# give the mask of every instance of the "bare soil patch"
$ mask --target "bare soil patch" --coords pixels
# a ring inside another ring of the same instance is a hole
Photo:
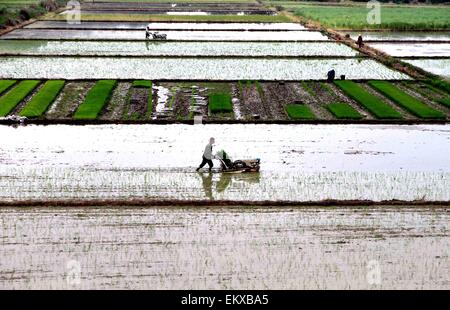
[[[385,103],[390,106],[395,110],[399,112],[404,119],[417,119],[417,117],[411,114],[405,110],[401,108],[395,103],[391,100],[384,96],[379,93],[371,87],[365,83],[360,83],[359,85],[374,96],[379,98]]]
[[[95,82],[90,81],[88,82],[72,81],[74,82],[67,82],[63,89],[55,101],[50,107],[45,116],[47,119],[54,120],[58,119],[63,120],[72,119],[72,116],[78,107],[84,100],[89,90],[94,86]]]
[[[133,87],[130,91],[130,95],[128,107],[124,116],[127,119],[141,119],[145,117],[147,109],[150,95],[152,95],[150,89],[146,88],[137,87]]]
[[[111,98],[109,103],[102,114],[99,118],[101,120],[118,120],[122,119],[125,110],[128,103],[132,83],[128,82],[119,82],[117,86],[114,90]]]

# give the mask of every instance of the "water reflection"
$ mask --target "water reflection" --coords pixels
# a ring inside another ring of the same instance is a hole
[[[203,190],[206,197],[210,200],[214,200],[213,188],[215,188],[215,193],[220,194],[225,192],[229,188],[231,184],[239,185],[240,182],[245,188],[249,184],[259,184],[260,180],[260,173],[240,173],[236,174],[230,173],[220,173],[218,178],[213,178],[214,173],[208,172],[210,173],[198,173],[201,179]]]

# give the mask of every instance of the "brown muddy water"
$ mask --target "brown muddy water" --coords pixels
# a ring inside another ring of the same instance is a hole
[[[140,208],[81,208],[4,208],[0,209],[0,289],[228,289],[450,289],[449,265],[449,208],[362,208],[241,208]]]

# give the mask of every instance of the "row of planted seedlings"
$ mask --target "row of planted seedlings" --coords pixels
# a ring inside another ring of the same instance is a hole
[[[79,120],[131,120],[135,121],[157,119],[188,120],[193,119],[196,114],[224,119],[229,119],[233,118],[230,94],[231,87],[229,83],[153,83],[148,80],[125,81],[109,80],[88,81],[40,80],[0,80],[0,117],[5,117],[11,115],[17,115],[33,119],[66,120],[70,119]]]
[[[267,82],[249,81],[227,82],[173,82],[153,83],[147,80],[128,81],[102,80],[97,81],[29,80],[18,81],[10,80],[0,80],[0,117],[11,115],[18,115],[30,118],[50,119],[101,120],[130,120],[137,121],[157,119],[178,120],[192,120],[196,114],[204,118],[217,121],[235,119],[244,121],[253,120],[300,120],[331,119],[356,120],[365,119],[446,119],[450,114],[450,97],[445,85],[435,85],[431,82],[419,81],[377,81],[359,82],[340,80],[330,83],[315,81],[287,82]]]
[[[241,109],[247,117],[270,119],[282,119],[285,114],[289,119],[299,120],[330,119],[358,120],[363,119],[435,119],[442,120],[450,117],[449,95],[448,88],[434,86],[428,81],[378,81],[358,82],[343,80],[338,80],[332,83],[312,81],[271,83],[260,83],[256,81],[239,82],[239,88],[241,95]],[[256,111],[256,114],[250,115],[251,111]]]

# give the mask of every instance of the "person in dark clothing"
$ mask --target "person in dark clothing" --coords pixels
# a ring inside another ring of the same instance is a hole
[[[335,77],[335,70],[333,69],[329,71],[328,70],[327,77],[327,82],[331,83],[332,82],[334,81]]]
[[[200,166],[195,170],[198,171],[202,168],[203,168],[207,163],[209,167],[209,171],[211,171],[213,167],[212,157],[213,158],[212,152],[212,148],[215,141],[215,139],[214,138],[210,138],[210,140],[205,149],[203,153],[203,157]]]
[[[361,34],[360,34],[357,39],[357,44],[359,48],[363,48],[361,47],[365,44],[363,44],[363,39]]]
[[[146,39],[149,39],[151,34],[150,27],[148,26],[146,26]]]

